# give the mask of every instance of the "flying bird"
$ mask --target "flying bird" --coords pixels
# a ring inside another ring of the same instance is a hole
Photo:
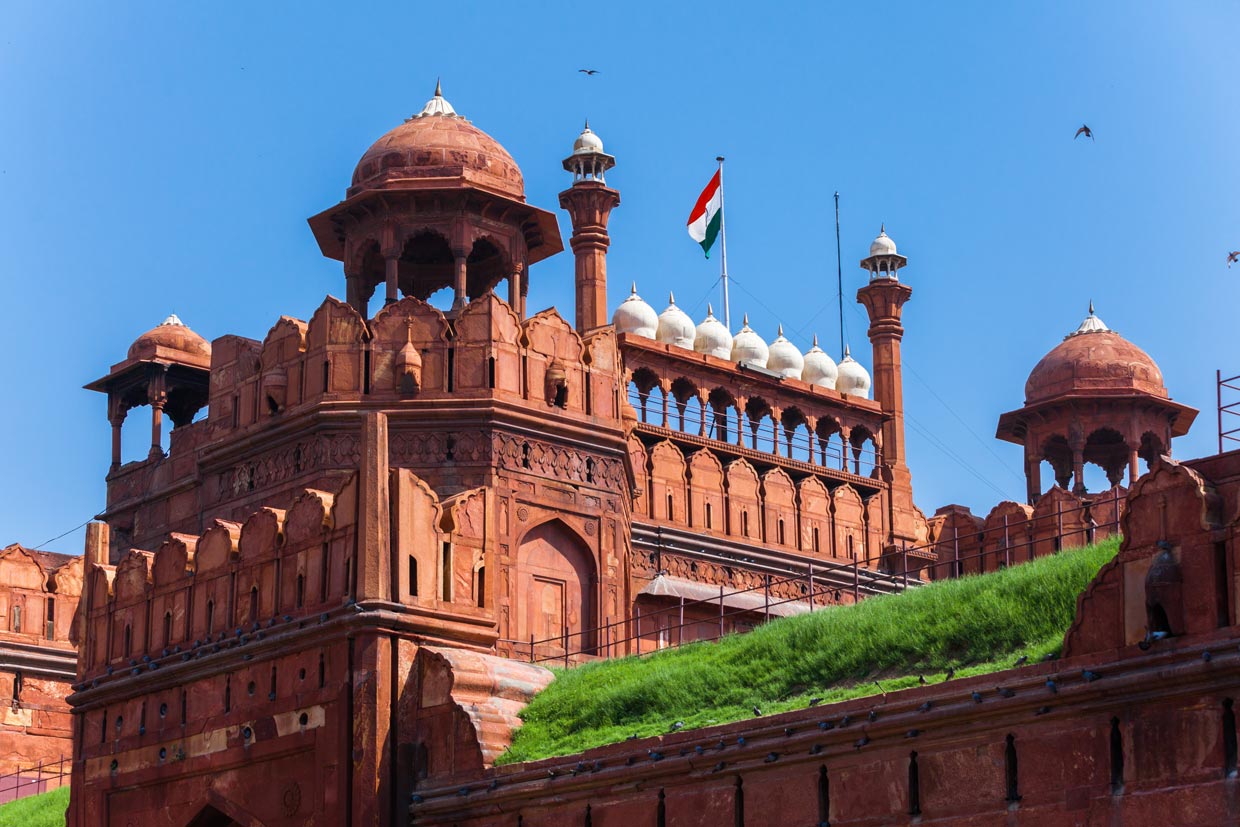
[[[583,73],[588,76],[592,76],[601,72],[598,71],[600,70],[583,68],[578,70],[579,73]]]
[[[1228,268],[1230,268],[1232,264],[1240,260],[1240,251],[1232,251],[1228,253],[1227,262]]]
[[[1074,140],[1083,134],[1092,141],[1094,140],[1092,130],[1088,126],[1083,124],[1076,132],[1074,136]]]

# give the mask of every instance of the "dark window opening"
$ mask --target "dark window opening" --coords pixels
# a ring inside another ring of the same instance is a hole
[[[585,474],[586,482],[592,484],[595,482],[595,461],[591,458],[587,458],[585,464]]]
[[[1118,718],[1113,718],[1111,722],[1110,737],[1110,746],[1111,790],[1112,794],[1119,794],[1123,792],[1124,778],[1124,764],[1123,739]]]
[[[743,779],[738,776],[736,780],[736,785],[734,815],[734,823],[735,827],[744,827],[745,821]]]
[[[1015,802],[1020,800],[1018,781],[1017,756],[1014,735],[1008,734],[1005,740],[1005,771],[1006,801]]]
[[[910,753],[908,774],[909,815],[921,815],[920,796],[920,784],[919,771],[917,759],[917,752]]]
[[[233,395],[232,420],[232,427],[236,429],[239,425],[239,411],[240,399],[239,395]]]
[[[817,789],[818,813],[819,823],[820,827],[829,827],[830,821],[830,794],[828,773],[826,766],[820,767]]]
[[[344,572],[344,582],[343,586],[346,597],[352,593],[352,560],[346,558]]]
[[[231,676],[226,676],[226,682],[224,698],[224,708],[225,712],[231,712]]]
[[[446,371],[447,391],[452,393],[454,390],[455,356],[455,350],[452,346],[447,349]]]
[[[453,437],[448,437],[446,440],[446,461],[453,461],[456,441]]]
[[[270,681],[269,700],[275,700],[277,692],[277,667],[273,665],[270,671]]]
[[[100,734],[100,743],[106,743],[107,733],[107,715],[105,710],[100,721],[101,725]]]
[[[847,549],[848,557],[851,561],[856,559],[855,553],[854,540],[852,535],[847,536]]]
[[[1053,551],[1057,553],[1062,550],[1062,538],[1057,535],[1053,539]]]
[[[665,792],[660,788],[656,814],[656,827],[666,827]]]
[[[20,704],[24,681],[23,673],[19,670],[14,672],[11,703],[15,707]]]
[[[258,617],[259,601],[259,592],[257,586],[253,586],[250,592],[249,621],[252,623],[256,621]]]
[[[528,443],[522,444],[522,469],[531,469],[530,454],[531,452]]]
[[[52,597],[47,597],[45,605],[45,637],[50,640],[55,638],[55,599]]]
[[[667,508],[666,512],[668,520],[674,520],[674,496],[670,491],[666,496],[666,504]]]
[[[485,600],[486,568],[483,566],[477,570],[477,585],[476,589],[477,603],[478,607],[485,608],[486,603]]]
[[[453,598],[453,577],[452,546],[450,542],[442,542],[441,569],[441,588],[442,600],[451,602]]]
[[[330,386],[330,360],[325,359],[322,368],[322,381],[323,393],[327,392]]]
[[[180,703],[180,722],[183,727],[187,722],[187,690],[181,690]]]
[[[131,653],[132,637],[131,627],[127,624],[124,629],[123,642],[123,653],[126,657]]]
[[[296,578],[295,595],[295,606],[300,609],[304,604],[304,597],[305,575],[299,573]]]
[[[1221,628],[1230,624],[1229,588],[1220,587],[1215,589],[1217,600],[1217,627]],[[1216,583],[1222,584],[1227,582],[1227,549],[1225,543],[1214,543],[1214,558]]]
[[[329,552],[328,545],[325,541],[321,546],[320,563],[320,602],[327,601],[329,581]]]
[[[367,396],[370,392],[371,353],[368,349],[363,351],[363,394]]]
[[[1238,761],[1237,727],[1233,701],[1230,697],[1223,702],[1223,725],[1224,762],[1225,778],[1237,778]]]
[[[741,518],[742,516],[742,535],[747,536],[749,535],[749,516],[747,511],[742,511]]]
[[[553,404],[557,407],[562,408],[566,408],[567,404],[567,399],[568,389],[566,384],[562,384],[557,386],[554,397]]]
[[[414,597],[418,596],[418,572],[417,559],[412,555],[408,555],[408,595]]]
[[[712,504],[708,501],[705,505],[705,527],[709,529],[712,528]]]
[[[592,820],[592,810],[591,805],[587,804],[586,813],[585,811],[584,827],[593,827]]]
[[[778,520],[777,527],[777,541],[780,545],[785,544],[785,524],[782,518]]]
[[[318,685],[320,689],[325,688],[325,660],[324,653],[320,652],[318,662]]]
[[[496,386],[496,361],[494,356],[488,357],[488,387],[493,390]]]
[[[208,600],[206,610],[206,627],[208,636],[213,635],[214,613],[214,604],[213,600]]]
[[[279,411],[279,404],[269,395],[265,396],[269,415],[276,415]]]
[[[164,616],[163,629],[163,641],[165,646],[169,645],[172,640],[172,614],[170,611],[166,611]]]

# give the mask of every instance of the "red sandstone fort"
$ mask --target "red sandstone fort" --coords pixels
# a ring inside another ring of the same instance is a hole
[[[105,512],[89,527],[83,559],[11,546],[0,553],[0,692],[11,698],[0,731],[0,771],[65,754],[73,763],[69,825],[192,827],[312,825],[611,825],[1240,824],[1236,739],[1240,454],[1176,463],[1170,449],[1197,412],[1171,400],[1155,361],[1090,313],[1029,374],[1023,408],[1001,415],[997,436],[1024,446],[1028,502],[1001,502],[984,518],[950,505],[927,517],[916,508],[906,459],[901,357],[906,259],[882,231],[861,263],[870,278],[856,296],[869,315],[869,372],[847,352],[838,364],[817,346],[803,354],[781,334],[768,344],[746,323],[735,334],[711,312],[698,324],[672,302],[660,314],[633,292],[607,319],[608,220],[621,195],[605,181],[616,161],[587,126],[563,163],[572,183],[560,195],[576,264],[574,318],[525,307],[533,265],[564,250],[556,214],[526,202],[521,169],[497,141],[457,113],[438,90],[423,110],[376,141],[358,163],[343,200],[308,221],[323,254],[344,264],[345,301],[328,296],[308,321],[280,316],[261,341],[232,334],[208,343],[174,316],[140,336],[109,373],[86,387],[105,395],[113,442]],[[1119,532],[1124,545],[1082,597],[1060,661],[893,694],[860,749],[854,732],[819,725],[849,715],[849,703],[658,738],[668,759],[655,765],[643,740],[531,764],[495,768],[526,702],[551,679],[542,662],[577,663],[746,630],[769,619],[1047,555]],[[141,408],[150,412],[150,455],[122,465],[121,424]],[[694,744],[731,741],[723,771],[694,761]],[[1057,681],[1059,715],[1036,715],[1046,680]],[[1086,492],[1084,465],[1103,468],[1111,488]],[[448,311],[427,302],[444,288],[454,296]]]

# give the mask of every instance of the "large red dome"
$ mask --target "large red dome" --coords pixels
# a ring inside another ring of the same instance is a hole
[[[1035,366],[1026,383],[1026,406],[1064,395],[1096,394],[1103,395],[1142,393],[1166,399],[1168,395],[1160,369],[1151,357],[1141,349],[1118,334],[1108,329],[1092,313],[1081,327],[1053,349]]]
[[[130,346],[127,355],[130,360],[144,360],[183,363],[209,368],[211,360],[211,344],[187,326],[174,314],[165,319],[161,324],[138,337]]]
[[[420,113],[378,139],[361,158],[354,171],[349,197],[363,189],[401,189],[420,179],[458,178],[517,199],[524,199],[523,176],[514,159],[496,140],[457,114],[438,92]]]

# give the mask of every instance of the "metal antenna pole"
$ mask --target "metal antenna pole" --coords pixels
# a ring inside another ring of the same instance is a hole
[[[839,307],[840,353],[842,358],[845,346],[843,302],[842,285],[842,265],[840,235],[839,200],[839,194],[837,190],[834,194],[835,204],[837,247],[837,295]]]
[[[726,248],[726,212],[724,208],[723,163],[725,158],[718,155],[716,159],[719,165],[720,189],[720,211],[721,215],[720,224],[721,258],[721,283],[725,326],[731,331]]]

